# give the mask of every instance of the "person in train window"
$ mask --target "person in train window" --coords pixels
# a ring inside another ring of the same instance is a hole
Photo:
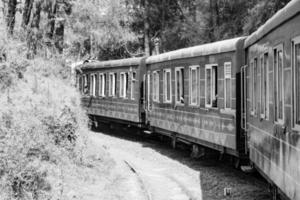
[[[180,98],[180,101],[183,105],[184,101],[184,95],[182,94]]]

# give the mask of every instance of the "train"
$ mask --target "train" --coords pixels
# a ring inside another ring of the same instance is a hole
[[[80,66],[80,73],[77,73],[77,84],[82,96],[82,104],[91,118],[95,121],[114,122],[136,127],[154,133],[170,137],[174,146],[180,141],[192,145],[193,151],[198,152],[200,147],[207,147],[218,151],[221,155],[225,154],[233,157],[237,166],[245,159],[271,184],[273,199],[282,199],[300,200],[300,194],[300,22],[300,0],[292,0],[257,30],[249,36],[234,38],[177,50],[147,57],[141,57],[116,60],[88,62]]]

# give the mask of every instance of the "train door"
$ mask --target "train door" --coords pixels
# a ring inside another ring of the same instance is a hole
[[[247,111],[247,65],[246,65],[241,68],[241,116],[241,126],[242,134],[244,135],[245,153],[246,154],[248,153],[247,148]]]
[[[145,97],[144,109],[146,113],[145,118],[145,122],[147,123],[149,115],[149,112],[151,108],[150,99],[150,72],[146,72],[148,73],[144,74],[144,78],[143,76],[144,82],[144,99]]]
[[[237,135],[236,136],[237,149],[240,155],[239,157],[241,158],[246,156],[247,154],[246,127],[246,68],[244,65],[242,68],[241,66],[241,71],[236,74],[236,98],[237,102],[236,107],[237,107],[236,114],[237,115],[236,120]]]

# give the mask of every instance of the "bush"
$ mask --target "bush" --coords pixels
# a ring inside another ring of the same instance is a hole
[[[58,180],[60,176],[61,170],[58,166],[62,165],[66,162],[80,163],[85,147],[85,134],[87,131],[87,118],[80,105],[80,96],[76,89],[70,84],[70,72],[62,59],[43,60],[41,57],[33,60],[28,60],[8,54],[8,58],[6,62],[0,64],[0,134],[0,193],[1,199],[54,199],[60,195],[60,189],[55,189],[53,180]],[[13,54],[18,50],[9,52]],[[62,187],[61,183],[56,187]]]

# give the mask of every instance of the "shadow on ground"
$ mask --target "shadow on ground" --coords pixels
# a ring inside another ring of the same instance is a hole
[[[191,149],[189,146],[180,143],[175,150],[171,146],[171,141],[167,138],[158,137],[157,135],[149,135],[141,133],[138,129],[115,125],[112,128],[105,124],[101,124],[97,129],[94,127],[92,131],[118,138],[139,143],[145,148],[150,148],[161,154],[179,162],[188,167],[200,172],[201,187],[203,194],[203,200],[270,200],[271,197],[268,191],[268,186],[265,180],[257,173],[247,174],[234,168],[230,161],[230,159],[226,157],[220,161],[217,153],[213,151],[209,151],[207,155],[199,159],[194,159],[190,157]],[[224,188],[231,188],[232,194],[229,196],[224,196]]]

